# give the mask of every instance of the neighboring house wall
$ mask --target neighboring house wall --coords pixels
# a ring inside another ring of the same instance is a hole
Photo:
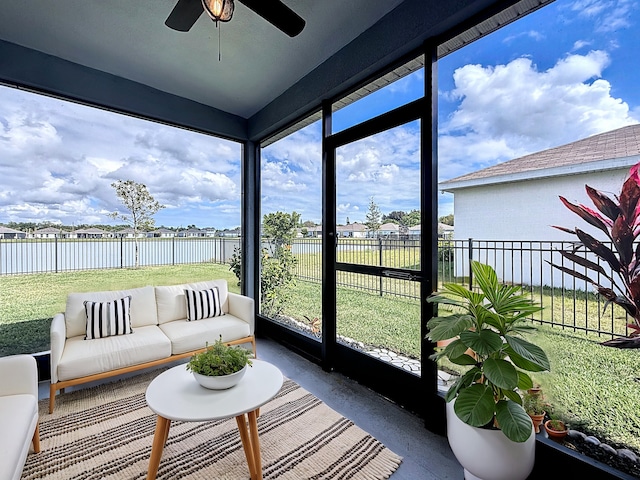
[[[503,281],[536,285],[544,285],[591,291],[592,287],[569,276],[550,266],[546,261],[560,262],[561,255],[549,253],[552,241],[575,241],[577,237],[551,227],[555,225],[573,229],[577,227],[602,240],[607,240],[602,232],[588,224],[561,203],[559,195],[574,203],[581,203],[593,209],[593,204],[585,192],[585,184],[603,192],[612,197],[618,193],[628,174],[629,166],[612,170],[581,173],[500,184],[493,184],[455,190],[454,197],[455,239],[483,241],[480,248],[473,251],[473,258],[482,262],[492,264],[500,274]],[[456,275],[468,276],[468,250],[456,251]],[[515,254],[503,254],[500,249],[515,249]],[[553,250],[560,248],[558,243]],[[490,241],[507,241],[497,243]]]
[[[534,153],[461,176],[441,183],[440,189],[454,194],[455,239],[463,241],[471,238],[476,241],[471,255],[474,259],[494,265],[504,281],[525,284],[563,286],[573,289],[591,290],[591,286],[581,282],[574,283],[573,277],[562,273],[548,264],[551,259],[557,264],[563,260],[556,250],[571,246],[560,242],[576,242],[578,237],[551,227],[555,225],[571,229],[578,227],[602,241],[609,240],[606,235],[580,218],[561,203],[559,196],[565,197],[568,201],[595,208],[585,191],[586,184],[612,198],[619,193],[631,167],[640,162],[640,124],[633,124],[557,147]],[[469,252],[467,248],[456,253],[456,275],[468,275]],[[459,242],[456,246],[461,247],[465,242]]]
[[[564,206],[559,199],[560,194],[572,202],[582,203],[590,207],[594,207],[585,191],[585,183],[612,196],[618,193],[628,173],[628,166],[621,169],[523,181],[511,183],[480,186],[466,189],[456,190],[454,197],[455,239],[500,240],[573,240],[575,237],[551,227],[557,225],[569,228],[577,227],[603,238],[602,232],[590,226]]]

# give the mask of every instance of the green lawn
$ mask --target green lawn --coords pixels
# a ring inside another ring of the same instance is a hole
[[[544,348],[551,360],[552,372],[535,376],[559,414],[571,420],[572,424],[613,444],[617,443],[640,451],[640,418],[637,414],[637,407],[640,403],[640,353],[636,350],[619,350],[599,345],[600,338],[549,327],[541,327],[530,339]],[[32,353],[49,349],[49,324],[53,315],[64,310],[66,295],[71,292],[122,289],[148,285],[169,285],[215,278],[226,278],[232,291],[239,292],[235,278],[226,265],[212,264],[198,264],[135,269],[82,271],[65,273],[4,276],[0,277],[0,356],[16,353]],[[338,333],[370,345],[380,346],[418,358],[420,329],[419,306],[416,300],[342,287],[338,291]],[[284,314],[303,322],[305,318],[321,318],[321,284],[297,280]],[[398,288],[409,288],[407,281]]]
[[[587,433],[593,434],[613,445],[617,444],[640,452],[640,418],[637,414],[637,407],[640,403],[640,352],[636,350],[624,350],[601,346],[602,337],[546,326],[537,326],[537,331],[528,336],[529,340],[542,347],[548,354],[551,364],[551,372],[534,374],[534,380],[542,386],[545,394],[554,406],[554,412],[569,421],[570,425]],[[381,346],[416,358],[420,357],[419,342],[420,330],[418,301],[344,288],[338,291],[338,333],[372,346]],[[304,322],[304,315],[311,319],[321,316],[321,284],[297,281],[284,314]]]

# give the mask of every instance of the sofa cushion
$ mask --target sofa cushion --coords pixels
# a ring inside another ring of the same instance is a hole
[[[132,333],[130,317],[130,310],[131,296],[126,296],[116,300],[105,302],[84,301],[86,317],[86,332],[85,339],[89,340],[91,339],[102,338],[115,335],[123,335]]]
[[[208,344],[212,344],[222,336],[222,341],[229,341],[239,339],[250,335],[250,327],[248,323],[230,314],[219,317],[209,318],[191,322],[184,319],[163,323],[159,327],[171,341],[172,354],[179,354],[203,348]]]
[[[27,394],[0,396],[0,442],[0,478],[1,479],[20,479],[26,458],[29,452],[38,417],[38,408],[36,396]]]
[[[225,315],[221,308],[219,290],[217,286],[212,288],[203,290],[184,289],[186,303],[187,317],[187,321],[192,321]]]
[[[131,295],[131,304],[130,308],[131,324],[132,328],[153,325],[157,325],[158,321],[155,306],[155,289],[151,286],[144,287],[126,290],[77,293],[70,293],[67,298],[65,313],[66,336],[69,338],[86,334],[86,317],[84,305],[84,301],[90,301],[99,302],[110,301],[127,296]]]
[[[220,301],[223,313],[228,313],[228,289],[226,280],[212,280],[194,283],[169,286],[156,286],[155,291],[157,306],[157,313],[158,323],[161,324],[177,320],[185,320],[187,317],[186,303],[184,289],[197,290],[202,290],[217,287],[220,295]]]
[[[57,368],[58,380],[63,381],[100,373],[169,357],[171,353],[171,342],[157,326],[136,327],[132,335],[113,336],[105,338],[90,340],[84,340],[84,335],[68,338],[61,358]]]

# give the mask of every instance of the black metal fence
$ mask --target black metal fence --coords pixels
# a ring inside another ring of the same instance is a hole
[[[523,286],[545,309],[534,318],[538,322],[562,328],[609,336],[628,335],[627,317],[619,307],[608,306],[592,291],[590,286],[552,267],[549,263],[552,259],[570,268],[581,268],[562,259],[556,250],[569,248],[575,244],[570,242],[548,241],[505,241],[469,240],[440,240],[438,247],[438,283],[453,282],[474,287],[469,268],[472,259],[493,266],[502,282]],[[135,238],[111,239],[0,239],[0,275],[59,272],[92,269],[127,268],[135,266]],[[219,237],[187,238],[138,238],[139,266],[173,265],[208,262],[228,263],[240,241],[238,237]],[[420,240],[340,238],[337,243],[337,258],[339,262],[411,269],[420,269]],[[393,278],[384,278],[346,272],[338,272],[338,285],[347,288],[354,288],[381,295],[389,295],[417,300],[420,296],[419,284],[408,280]],[[295,274],[301,281],[322,282],[322,244],[320,239],[295,239],[291,249],[297,260]],[[602,264],[603,269],[610,273],[608,265]]]
[[[470,271],[471,261],[476,260],[490,265],[496,270],[501,282],[522,286],[545,308],[533,318],[536,322],[574,331],[579,331],[610,337],[629,334],[628,323],[629,319],[624,311],[616,306],[608,305],[594,293],[589,285],[551,266],[551,261],[569,268],[585,272],[583,268],[562,258],[557,250],[575,247],[575,242],[547,241],[507,241],[466,239],[468,240],[440,240],[438,244],[438,283],[458,283],[473,288],[473,281]],[[341,239],[337,242],[337,256],[339,262],[413,269],[420,268],[420,240],[374,239]],[[338,272],[338,285],[386,295],[419,299],[420,291],[417,283],[409,281]],[[293,250],[297,255],[296,273],[299,279],[321,282],[321,242],[317,239],[297,239]],[[602,268],[611,275],[608,264],[601,264]],[[596,280],[606,285],[606,280],[600,277]],[[597,258],[589,256],[590,260],[600,263]]]

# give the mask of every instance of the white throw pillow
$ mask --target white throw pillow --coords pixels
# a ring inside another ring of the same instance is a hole
[[[224,315],[221,304],[219,290],[216,286],[212,288],[201,290],[194,290],[186,289],[184,290],[186,302],[187,314],[187,320],[192,321]]]
[[[86,340],[95,339],[118,335],[132,334],[130,315],[131,296],[127,296],[112,301],[102,302],[84,301],[86,317]]]

